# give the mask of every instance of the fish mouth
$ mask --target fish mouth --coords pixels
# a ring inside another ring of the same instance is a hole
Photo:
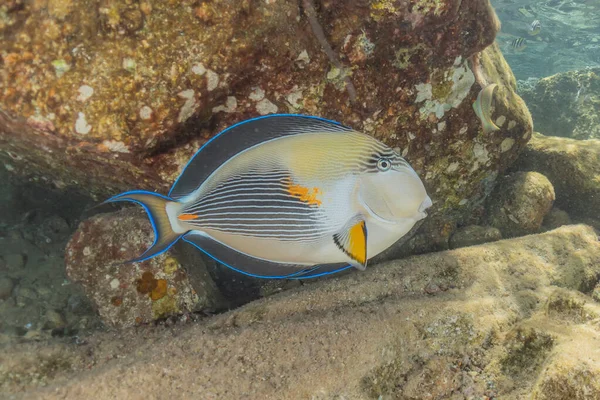
[[[367,210],[375,219],[385,223],[392,224],[396,224],[402,220],[404,218],[392,219],[388,219],[383,217],[375,212],[361,197],[361,202],[363,205]]]
[[[364,202],[361,197],[361,201],[364,206],[374,218],[382,222],[390,224],[396,224],[408,218],[404,217],[400,217],[395,219],[389,219],[382,216],[377,213],[365,202]],[[426,210],[433,205],[431,198],[428,195],[425,200],[420,205],[416,214],[413,218],[417,221],[426,218],[428,215]]]
[[[426,216],[428,214],[424,211],[433,205],[431,198],[428,196],[426,196],[426,198],[421,204],[419,207],[418,211],[421,213],[425,213]]]

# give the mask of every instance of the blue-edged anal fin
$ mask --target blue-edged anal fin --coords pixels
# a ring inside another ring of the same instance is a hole
[[[238,272],[257,278],[284,279],[289,279],[297,277],[313,272],[318,267],[312,266],[288,264],[274,262],[267,260],[256,258],[228,246],[220,242],[203,232],[199,231],[191,231],[183,236],[183,240],[191,244],[216,261]]]
[[[354,267],[360,270],[365,270],[367,263],[367,228],[364,220],[360,215],[353,218],[343,227],[341,231],[333,235],[333,239],[338,248],[351,258],[350,264]]]
[[[130,191],[114,196],[103,203],[110,203],[122,201],[127,201],[136,203],[142,206],[148,215],[154,232],[154,243],[142,255],[138,257],[124,262],[140,262],[156,256],[165,252],[181,237],[181,233],[176,233],[173,229],[167,211],[167,206],[171,201],[171,199],[156,193],[144,191]]]

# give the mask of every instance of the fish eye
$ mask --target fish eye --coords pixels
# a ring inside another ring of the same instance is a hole
[[[391,167],[392,164],[391,163],[389,159],[385,158],[380,158],[377,163],[377,168],[381,171],[388,171]]]

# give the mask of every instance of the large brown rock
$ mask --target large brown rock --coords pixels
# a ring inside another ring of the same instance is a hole
[[[66,272],[70,280],[81,285],[87,296],[93,303],[104,323],[112,327],[124,328],[194,311],[221,309],[227,305],[211,278],[199,253],[170,250],[154,258],[138,263],[122,263],[142,254],[153,242],[153,232],[150,223],[142,210],[129,208],[113,213],[97,215],[81,223],[68,244],[65,253]]]
[[[65,187],[75,187],[99,198],[131,188],[150,189],[165,193],[192,154],[219,130],[245,119],[272,112],[289,112],[318,115],[339,121],[370,134],[399,149],[422,176],[435,202],[425,228],[443,249],[456,222],[470,216],[493,187],[496,176],[512,162],[531,134],[531,118],[524,104],[516,94],[514,77],[493,41],[500,25],[488,0],[429,0],[416,2],[369,0],[346,2],[314,2],[314,19],[309,22],[310,1],[246,1],[218,0],[210,2],[96,1],[64,2],[41,0],[7,8],[0,27],[2,64],[0,108],[0,158],[15,174]],[[485,136],[471,106],[481,88],[493,82],[498,84],[492,116],[502,130]],[[332,48],[328,56],[323,50],[324,41]]]
[[[3,394],[40,399],[115,398],[298,399],[375,399],[528,398],[582,400],[599,398],[600,356],[598,321],[600,306],[588,296],[600,276],[600,241],[592,228],[580,225],[565,227],[546,233],[394,261],[360,272],[317,282],[254,302],[238,309],[202,322],[168,328],[157,327],[88,336],[88,346],[28,344],[9,347],[0,352],[0,386]]]

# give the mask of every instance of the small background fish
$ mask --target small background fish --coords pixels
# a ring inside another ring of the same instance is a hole
[[[510,47],[514,50],[518,51],[522,51],[527,47],[527,43],[525,39],[523,37],[519,37],[517,38],[516,38],[511,42]]]
[[[473,104],[473,108],[476,114],[480,120],[482,124],[483,133],[488,134],[492,132],[497,131],[500,129],[493,121],[491,118],[491,109],[493,97],[494,92],[498,85],[494,83],[492,83],[481,90],[478,95],[476,100]]]
[[[106,201],[130,201],[142,205],[150,217],[155,233],[155,242],[142,256],[130,261],[142,261],[166,251],[181,238],[220,262],[238,271],[252,276],[274,278],[305,278],[336,272],[352,267],[365,270],[368,259],[380,253],[406,234],[417,222],[426,216],[425,210],[432,204],[420,179],[410,165],[392,149],[372,137],[334,122],[314,117],[294,115],[271,115],[240,123],[222,132],[206,144],[190,161],[171,189],[168,197],[144,191],[125,192]]]
[[[531,24],[529,28],[529,35],[534,36],[539,34],[541,30],[541,24],[539,20],[534,20]]]

